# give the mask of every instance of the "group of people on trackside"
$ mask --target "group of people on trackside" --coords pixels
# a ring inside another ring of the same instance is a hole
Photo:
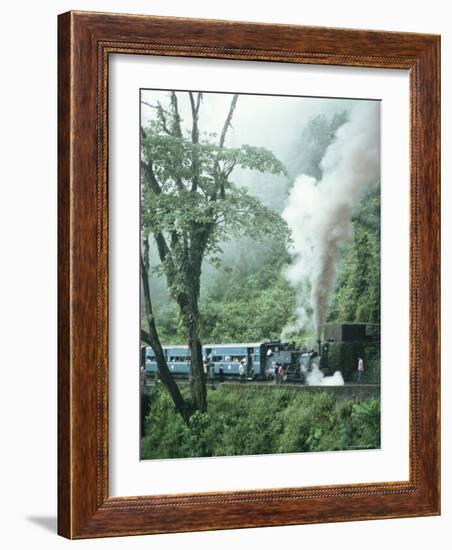
[[[239,362],[239,377],[240,383],[246,383],[249,374],[249,370],[246,359],[242,358]],[[208,379],[214,379],[214,370],[212,361],[210,356],[206,356],[204,359],[204,371]],[[224,370],[223,365],[220,365],[218,370],[219,380],[221,383],[224,379]],[[235,362],[234,358],[230,360]],[[252,364],[251,366],[251,374],[252,372]]]

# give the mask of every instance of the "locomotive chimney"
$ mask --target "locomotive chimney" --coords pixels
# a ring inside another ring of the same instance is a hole
[[[321,355],[321,328],[320,325],[317,329],[317,338],[318,350],[319,358]]]

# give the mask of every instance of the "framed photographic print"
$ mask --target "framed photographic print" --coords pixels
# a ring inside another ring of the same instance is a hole
[[[68,12],[59,16],[59,534],[74,538],[295,524],[440,514],[439,369],[439,36],[83,12]]]

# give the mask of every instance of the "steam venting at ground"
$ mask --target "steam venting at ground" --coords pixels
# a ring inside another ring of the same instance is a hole
[[[292,232],[293,242],[290,250],[293,261],[286,273],[288,281],[298,290],[308,283],[310,288],[310,303],[313,313],[312,321],[318,338],[326,318],[331,292],[334,287],[341,246],[353,237],[352,215],[365,194],[379,182],[380,145],[379,122],[379,102],[363,102],[357,104],[349,113],[348,121],[337,130],[334,140],[328,148],[321,162],[323,176],[320,182],[304,174],[297,177],[288,197],[288,203],[282,215]],[[294,325],[285,329],[285,333],[306,327],[311,316],[307,314],[306,307],[300,300],[297,306],[297,319]]]
[[[341,372],[336,370],[332,376],[325,376],[319,367],[317,363],[314,363],[310,372],[306,376],[306,383],[310,386],[317,386],[321,385],[328,386],[344,386],[344,380]]]

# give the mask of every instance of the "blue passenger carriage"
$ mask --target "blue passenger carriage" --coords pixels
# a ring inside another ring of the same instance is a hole
[[[210,374],[213,376],[219,376],[222,371],[224,377],[239,377],[239,370],[241,361],[244,360],[247,367],[249,362],[248,355],[253,353],[253,344],[208,344],[203,347],[203,352],[205,356],[211,362],[211,370]],[[250,376],[251,368],[247,368],[247,375]],[[251,360],[251,364],[253,364],[253,357]]]
[[[239,370],[242,359],[245,362],[247,378],[252,379],[258,378],[265,379],[271,374],[268,352],[275,343],[266,341],[264,342],[228,344],[206,344],[203,348],[203,352],[205,356],[211,362],[211,376],[217,377],[222,373],[225,378],[230,377],[239,377]]]
[[[191,366],[190,353],[188,346],[180,345],[175,345],[171,346],[162,346],[169,370],[170,370],[173,375],[189,376]],[[150,346],[146,347],[145,364],[145,370],[146,374],[155,376],[158,370],[154,351]]]
[[[190,351],[188,346],[180,345],[174,346],[165,346],[164,349],[168,367],[172,374],[179,375],[188,376],[191,371],[191,356]]]
[[[145,370],[146,375],[155,375],[157,372],[157,365],[154,351],[153,351],[152,347],[148,346],[144,348],[145,354],[145,358],[144,362]]]
[[[280,351],[280,342],[262,341],[253,343],[211,344],[204,345],[202,349],[205,363],[210,365],[209,372],[205,372],[212,378],[236,378],[240,376],[240,363],[244,361],[247,379],[264,379],[272,378],[274,374],[274,362]],[[173,375],[187,377],[191,374],[191,356],[189,347],[185,345],[175,345],[171,346],[162,346],[168,367]],[[158,370],[154,350],[148,345],[145,349],[145,371],[148,376],[156,376]]]

